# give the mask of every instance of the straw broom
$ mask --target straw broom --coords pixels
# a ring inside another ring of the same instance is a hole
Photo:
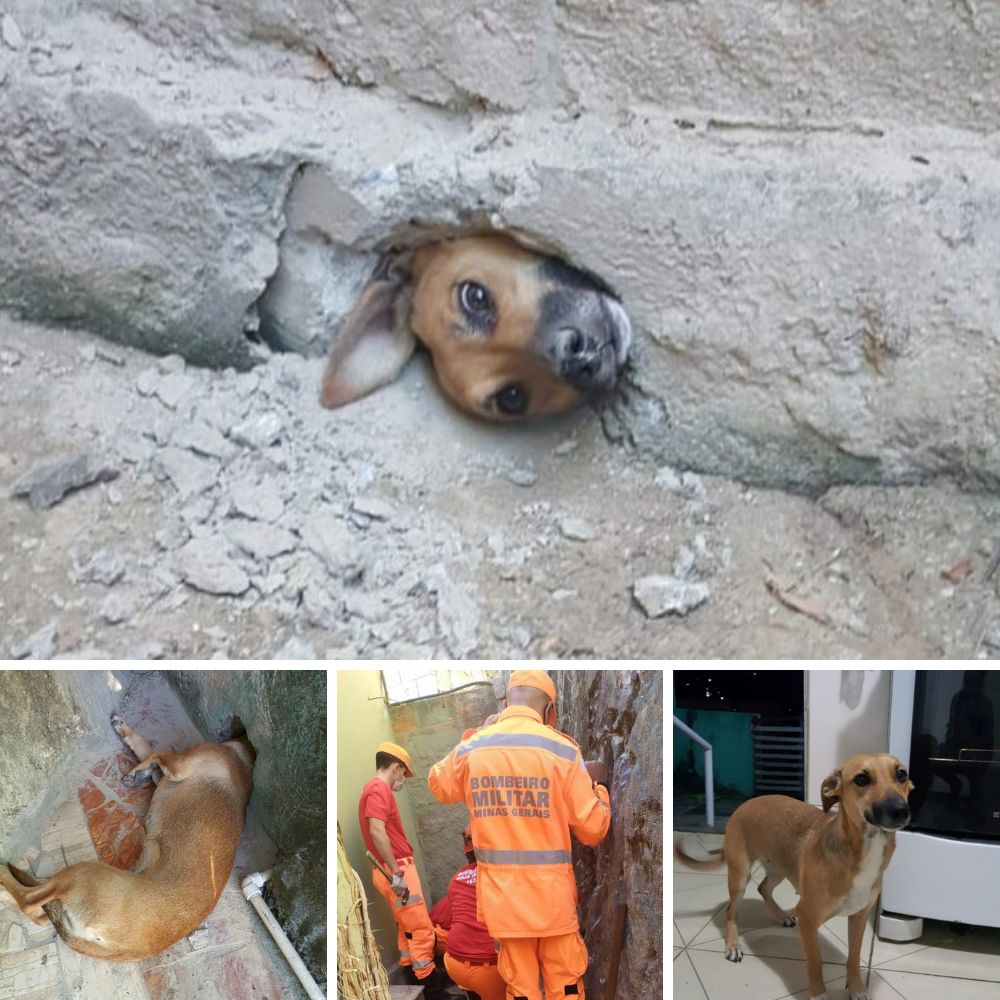
[[[345,850],[339,821],[337,825],[338,849],[337,892],[337,969],[338,999],[343,1000],[390,1000],[388,981],[370,925],[366,899],[361,879],[351,866]]]

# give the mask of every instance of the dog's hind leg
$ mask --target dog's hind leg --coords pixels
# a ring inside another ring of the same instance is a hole
[[[764,863],[765,876],[758,886],[758,890],[768,908],[778,923],[786,927],[796,927],[796,919],[794,915],[783,909],[773,899],[773,890],[784,880],[783,876],[777,876],[773,867]]]
[[[46,926],[52,921],[42,908],[57,897],[64,887],[63,871],[41,884],[19,869],[13,869],[8,865],[0,864],[0,884],[13,898],[15,903],[22,912],[37,925]]]
[[[150,745],[130,727],[120,715],[113,713],[110,718],[111,725],[115,733],[136,755],[141,760],[150,757],[154,751]]]
[[[725,842],[725,855],[728,868],[728,879],[729,901],[726,912],[725,942],[726,946],[725,956],[727,960],[734,962],[742,962],[743,954],[739,946],[736,916],[738,906],[743,897],[749,878],[750,861],[742,836],[735,830],[727,830]]]

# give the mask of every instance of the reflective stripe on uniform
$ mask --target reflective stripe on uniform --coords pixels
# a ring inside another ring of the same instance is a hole
[[[401,900],[395,904],[400,908],[417,903],[422,902],[422,897],[418,894],[411,894],[405,902]]]
[[[528,850],[524,851],[510,850],[490,850],[476,847],[476,855],[478,860],[488,864],[533,865],[571,863],[572,859],[571,851],[559,850]]]
[[[487,748],[514,749],[528,748],[545,750],[568,760],[575,760],[579,753],[578,749],[548,738],[534,734],[514,733],[494,733],[471,739],[467,743],[461,744],[454,751],[457,758],[479,749]]]
[[[414,968],[419,969],[425,968],[433,964],[433,960],[423,961],[417,960],[413,960],[412,964]]]
[[[408,959],[411,957],[409,951],[401,951],[400,953],[400,957],[401,959],[405,958]]]

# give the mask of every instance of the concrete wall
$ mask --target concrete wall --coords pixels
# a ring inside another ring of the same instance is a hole
[[[968,485],[1000,485],[1000,331],[998,148],[1000,7],[916,0],[702,4],[691,0],[519,0],[471,5],[449,0],[410,5],[283,0],[250,0],[214,5],[178,0],[151,5],[135,0],[5,0],[16,27],[0,46],[0,116],[8,139],[1,150],[0,307],[210,363],[250,364],[259,355],[243,335],[264,325],[307,353],[320,351],[379,247],[413,225],[518,228],[606,277],[623,294],[639,334],[629,390],[605,420],[608,431],[650,459],[809,491],[848,481],[905,482],[949,474]]]
[[[365,855],[365,847],[358,824],[358,802],[362,788],[375,774],[374,760],[378,744],[383,741],[396,741],[378,670],[341,670],[337,670],[337,818],[351,865],[360,876],[366,892],[373,931],[385,964],[390,968],[398,959],[396,925],[388,904],[373,888],[371,878],[372,866]],[[411,802],[421,780],[420,760],[410,747],[405,746],[414,757],[414,776],[396,796],[405,832],[414,849],[414,855],[421,877],[425,871],[423,850],[417,832],[418,826]]]
[[[892,670],[839,670],[811,669],[806,674],[806,801],[821,805],[820,788],[825,777],[856,753],[886,752],[888,748],[889,720],[889,704]]]
[[[37,809],[45,795],[51,774],[79,742],[93,736],[103,736],[106,743],[110,731],[108,717],[119,706],[122,692],[129,682],[130,671],[0,670],[0,704],[3,708],[0,726],[0,859],[16,856],[17,849],[10,839],[22,816]]]
[[[574,859],[581,910],[581,928],[592,960],[585,981],[588,995],[624,1000],[649,995],[651,988],[657,988],[663,977],[663,833],[662,796],[664,757],[663,726],[663,673],[656,670],[567,670],[551,672],[557,688],[560,728],[578,742],[585,759],[603,759],[611,773],[612,826],[607,838],[595,848],[574,844]],[[611,992],[607,983],[615,947],[612,932],[617,906],[628,906],[615,991]]]
[[[491,684],[477,683],[444,694],[419,699],[392,706],[390,714],[395,741],[406,747],[413,754],[415,779],[409,789],[418,835],[423,846],[425,863],[420,872],[425,891],[435,903],[446,894],[449,881],[456,871],[466,863],[462,835],[463,828],[471,821],[466,805],[441,805],[430,793],[427,783],[429,769],[455,747],[466,729],[479,727],[487,717],[498,711],[498,703]]]
[[[258,754],[254,769],[253,807],[261,824],[274,841],[279,853],[268,891],[288,934],[315,975],[325,979],[327,934],[326,863],[326,824],[327,820],[326,779],[327,740],[326,717],[327,672],[310,670],[182,671],[164,672],[205,738],[215,738],[234,716],[238,716]]]

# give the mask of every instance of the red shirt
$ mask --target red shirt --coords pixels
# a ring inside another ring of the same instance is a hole
[[[376,776],[364,786],[359,802],[358,815],[359,823],[367,849],[377,858],[381,856],[371,837],[368,820],[372,818],[383,820],[394,857],[381,859],[395,871],[395,860],[412,857],[413,849],[405,835],[394,793],[388,785]]]
[[[448,890],[448,899],[450,903],[450,925],[442,923],[448,930],[447,952],[457,959],[465,961],[489,961],[498,958],[494,940],[484,924],[477,920],[476,890],[478,871],[477,865],[473,863],[462,868],[451,879]]]

